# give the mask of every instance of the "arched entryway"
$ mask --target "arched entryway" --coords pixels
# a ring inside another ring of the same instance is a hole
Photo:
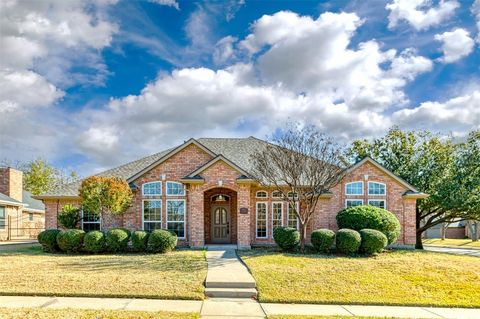
[[[205,244],[237,244],[237,192],[228,188],[220,187],[215,188],[204,191],[204,218]]]

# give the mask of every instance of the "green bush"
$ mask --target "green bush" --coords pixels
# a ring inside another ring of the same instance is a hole
[[[147,247],[148,251],[155,253],[164,253],[172,250],[176,248],[177,242],[177,238],[176,234],[166,230],[159,229],[152,231],[148,237],[148,242]]]
[[[58,246],[62,251],[68,253],[72,253],[79,252],[83,245],[83,241],[85,234],[84,230],[74,229],[66,229],[68,230],[63,230],[59,232],[56,238]]]
[[[58,221],[61,226],[66,229],[72,229],[77,228],[78,223],[81,219],[80,208],[76,207],[72,205],[65,205],[59,213],[58,216]]]
[[[135,251],[138,251],[143,252],[147,250],[148,239],[149,235],[148,232],[144,231],[134,231],[132,234],[131,238],[132,242],[132,245]]]
[[[107,232],[106,239],[106,245],[108,250],[112,252],[122,252],[127,250],[129,239],[129,231],[125,229],[121,228],[113,228]]]
[[[311,234],[311,242],[316,251],[323,252],[329,252],[329,251],[332,246],[334,242],[335,234],[332,230],[326,229],[317,229],[319,230],[314,230]]]
[[[91,253],[99,253],[104,251],[106,246],[105,237],[103,232],[99,231],[90,231],[85,235],[84,240],[84,250]]]
[[[37,238],[42,247],[43,251],[48,252],[54,252],[59,250],[56,239],[58,234],[61,231],[57,229],[48,229],[43,231],[38,234]]]
[[[282,250],[287,251],[295,249],[299,245],[300,241],[300,233],[295,228],[285,227],[276,227],[273,232],[273,237],[275,242]]]
[[[336,248],[338,252],[346,254],[350,254],[357,253],[360,247],[361,243],[361,238],[360,234],[356,231],[351,229],[340,229],[336,235]]]
[[[367,254],[372,254],[381,252],[388,244],[388,240],[386,236],[381,232],[377,230],[371,229],[363,229],[359,231],[361,238],[361,242],[360,251]]]
[[[400,234],[400,223],[394,214],[386,210],[376,207],[363,205],[365,206],[357,206],[344,209],[338,213],[336,217],[338,226],[340,228],[346,228],[353,229],[358,231],[362,229],[374,229],[380,231],[385,234],[388,240],[388,244],[391,244],[395,242]]]

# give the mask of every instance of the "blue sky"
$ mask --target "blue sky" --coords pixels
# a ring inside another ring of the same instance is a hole
[[[344,142],[381,135],[395,124],[407,129],[426,129],[460,137],[480,126],[480,1],[467,0],[309,1],[176,1],[172,0],[63,2],[42,0],[2,2],[0,33],[2,41],[0,68],[0,158],[13,161],[43,157],[58,166],[77,170],[84,175],[160,151],[192,137],[242,137],[252,135],[263,139],[290,120],[313,124]]]

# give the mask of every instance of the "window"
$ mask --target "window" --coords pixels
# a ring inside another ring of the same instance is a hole
[[[172,231],[176,233],[179,238],[185,238],[185,200],[167,200],[167,229]]]
[[[384,183],[374,182],[368,182],[368,194],[371,195],[385,195],[386,193],[386,187]]]
[[[288,218],[287,223],[288,227],[290,227],[298,229],[299,227],[298,219],[296,215],[292,205],[290,203],[289,205],[288,214]],[[297,202],[296,207],[297,211],[299,210],[299,206]]]
[[[82,229],[86,232],[94,230],[100,230],[101,228],[101,218],[100,214],[89,212],[87,212],[82,210],[82,220],[81,225]]]
[[[297,199],[298,198],[298,194],[293,192],[290,192],[287,194],[288,198],[292,199],[293,198]]]
[[[34,219],[33,213],[29,213],[29,221],[33,221]]]
[[[256,237],[259,238],[267,238],[267,203],[263,202],[257,202],[256,205]]]
[[[379,199],[370,199],[369,201],[368,199],[368,204],[372,206],[378,207],[384,209],[386,209],[386,204],[385,200]]]
[[[259,198],[266,198],[268,197],[268,193],[265,191],[257,191],[256,193],[256,197]]]
[[[167,191],[166,192],[167,196],[184,196],[185,194],[185,192],[184,185],[180,183],[174,182],[167,182],[166,187],[167,187]]]
[[[347,183],[345,187],[345,191],[346,195],[363,195],[363,182],[360,181],[358,182]]]
[[[142,190],[143,188],[142,194],[147,196],[160,195],[161,195],[162,191],[161,182],[159,181],[155,182],[152,182],[146,183],[142,185]]]
[[[279,191],[276,191],[272,192],[272,198],[274,198],[278,199],[283,197],[281,192]]]
[[[274,230],[275,228],[283,226],[283,203],[281,202],[273,202],[272,205],[272,229]]]
[[[0,206],[0,228],[5,228],[6,224],[6,215],[6,211],[4,206]]]
[[[162,211],[162,204],[161,200],[143,200],[143,229],[147,231],[151,231],[157,229],[161,229],[162,227],[161,223],[162,219],[161,213]]]
[[[363,200],[359,199],[347,199],[346,202],[346,206],[347,208],[352,207],[363,205]]]

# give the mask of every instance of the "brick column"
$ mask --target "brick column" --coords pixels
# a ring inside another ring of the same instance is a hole
[[[250,189],[249,185],[240,185],[240,187],[237,196],[237,243],[239,249],[251,249],[250,226],[252,215],[254,212],[250,210]],[[249,209],[247,214],[240,214],[240,208],[245,208]]]
[[[199,185],[191,185],[189,197],[190,200],[189,205],[189,216],[188,227],[190,236],[189,243],[191,247],[203,247],[205,244],[204,217],[204,195]]]
[[[404,217],[402,226],[403,244],[408,245],[414,245],[416,241],[416,199],[412,198],[407,198],[409,199],[404,198],[403,203]]]

